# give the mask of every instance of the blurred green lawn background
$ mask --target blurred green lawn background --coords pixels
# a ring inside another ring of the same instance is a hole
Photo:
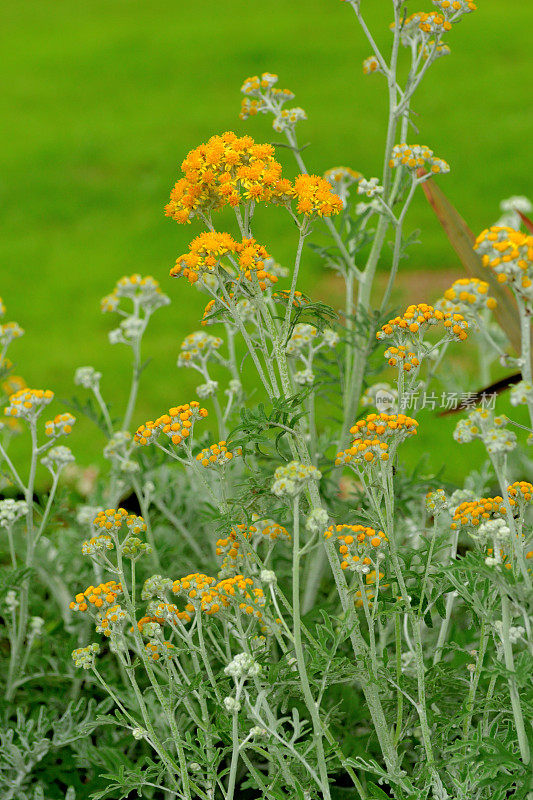
[[[2,117],[0,194],[2,209],[0,294],[8,308],[7,319],[18,320],[27,335],[12,346],[10,355],[30,386],[53,388],[59,399],[72,396],[75,366],[91,364],[104,372],[103,394],[117,402],[128,375],[126,347],[108,345],[107,332],[114,325],[111,315],[101,316],[98,303],[122,274],[154,274],[174,303],[156,314],[147,336],[145,353],[154,359],[146,372],[135,424],[189,398],[197,381],[189,371],[177,370],[175,363],[183,335],[197,328],[204,299],[184,283],[168,279],[168,269],[199,227],[177,225],[164,217],[162,210],[186,152],[213,134],[227,130],[250,133],[258,140],[277,141],[268,118],[239,121],[240,87],[245,77],[266,70],[280,74],[280,86],[291,88],[310,119],[299,127],[301,143],[311,142],[305,154],[310,170],[319,173],[338,164],[353,166],[368,177],[379,173],[385,122],[385,94],[382,76],[363,77],[360,63],[370,52],[349,6],[336,0],[240,2],[236,0],[168,3],[161,0],[11,1],[4,6],[1,32],[4,73],[0,112]],[[427,144],[450,163],[453,171],[439,182],[477,232],[496,219],[501,198],[529,192],[527,165],[533,128],[526,92],[531,76],[529,60],[533,8],[522,0],[479,0],[480,10],[464,18],[448,37],[453,53],[433,66],[415,101],[420,134],[409,137]],[[422,244],[414,247],[403,269],[411,271],[412,301],[430,299],[416,291],[421,271],[462,270],[424,199],[419,196],[411,215],[411,227],[422,228]],[[263,211],[258,229],[268,250],[282,263],[290,264],[295,244],[293,226],[280,209]],[[365,11],[383,48],[389,43],[390,0],[364,0]],[[88,423],[82,423],[70,442],[82,464],[96,460],[101,444]],[[328,294],[328,283],[310,250],[305,253],[304,280]],[[430,450],[436,441],[451,452],[450,425],[430,420],[429,438],[420,442]],[[459,479],[466,455],[453,451],[447,476]],[[409,5],[410,12],[434,7],[427,1]],[[290,175],[295,171],[287,153],[279,151]],[[439,465],[443,450],[430,463]]]

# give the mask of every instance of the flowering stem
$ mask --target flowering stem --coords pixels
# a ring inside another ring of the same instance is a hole
[[[293,500],[293,547],[292,580],[293,628],[295,654],[306,705],[312,720],[317,757],[323,795],[326,800],[330,800],[330,794],[328,776],[323,744],[323,731],[317,707],[310,688],[303,651],[301,631],[300,592],[299,580],[300,574],[300,523],[299,499],[297,495]]]
[[[520,700],[515,678],[510,674],[508,680],[509,689],[513,714],[521,757],[525,765],[530,762],[530,753],[527,735],[525,729],[524,722]],[[510,640],[510,610],[509,599],[503,588],[500,590],[502,613],[502,623],[501,634],[505,664],[509,673],[515,672],[514,660],[511,641]]]

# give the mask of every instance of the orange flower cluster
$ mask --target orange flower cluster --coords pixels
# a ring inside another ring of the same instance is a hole
[[[145,648],[148,654],[152,660],[157,661],[160,659],[161,653],[168,656],[172,655],[176,648],[173,644],[167,641],[162,642],[150,642],[146,644]]]
[[[456,529],[461,526],[471,526],[475,527],[485,520],[502,516],[506,514],[506,509],[502,497],[498,496],[492,498],[480,498],[475,500],[462,502],[455,510],[451,527],[452,529]]]
[[[235,603],[240,610],[249,615],[255,615],[259,620],[262,616],[260,609],[265,603],[265,599],[262,589],[254,585],[254,581],[239,574],[216,582],[215,578],[210,577],[200,573],[196,573],[174,581],[172,591],[176,594],[181,594],[189,601],[185,610],[190,613],[195,610],[195,606],[200,610],[209,615],[213,615]]]
[[[76,419],[73,415],[68,412],[58,415],[52,420],[45,421],[45,434],[48,436],[53,436],[66,435],[70,434]]]
[[[264,261],[269,257],[267,251],[252,238],[244,239],[240,242],[235,241],[230,234],[213,231],[208,231],[202,233],[190,243],[188,252],[179,256],[170,272],[171,277],[185,276],[192,285],[203,275],[216,273],[219,278],[228,280],[235,279],[235,270],[239,270],[237,274],[251,281],[253,273],[257,275],[260,287],[263,291],[267,287],[267,282],[276,283],[277,277],[264,269]],[[227,264],[220,264],[223,258],[228,258]]]
[[[91,585],[82,593],[77,594],[74,600],[68,605],[71,610],[84,612],[88,609],[89,605],[93,606],[95,610],[101,610],[110,607],[114,605],[117,597],[122,591],[121,583],[116,583],[113,579],[96,587]]]
[[[520,503],[530,503],[533,499],[533,486],[531,483],[524,481],[516,481],[508,487],[508,492],[510,500],[510,504],[513,505],[513,501]]]
[[[330,526],[324,533],[325,538],[328,539],[335,535],[340,544],[339,551],[343,559],[341,563],[341,570],[362,568],[364,572],[366,567],[366,577],[367,583],[373,582],[371,567],[375,565],[375,554],[381,550],[383,545],[387,542],[387,538],[383,532],[358,524],[354,525],[340,524]]]
[[[114,509],[110,508],[99,512],[93,521],[93,525],[101,530],[105,531],[118,532],[121,528],[123,523],[125,522],[131,534],[138,535],[146,531],[147,527],[143,518],[134,514],[129,514],[125,508]]]
[[[7,416],[30,418],[36,418],[52,400],[55,394],[50,390],[30,389],[24,388],[9,395],[9,406],[5,407],[4,413]]]
[[[189,403],[177,406],[169,409],[168,414],[163,415],[154,421],[148,421],[138,428],[134,436],[134,442],[140,445],[146,445],[157,441],[161,433],[165,433],[173,444],[179,445],[192,434],[194,424],[198,419],[208,417],[208,411],[200,406],[197,400]]]
[[[241,448],[238,448],[233,452],[227,449],[226,441],[221,441],[204,449],[196,456],[196,460],[200,462],[205,467],[224,466],[231,461],[234,457],[242,454]]]
[[[336,466],[354,463],[359,466],[371,466],[376,462],[389,460],[389,445],[386,439],[404,440],[407,436],[416,435],[418,424],[415,420],[403,414],[393,415],[372,413],[365,418],[357,422],[349,431],[355,436],[351,447],[338,453],[335,462]]]
[[[445,312],[439,310],[430,305],[425,304],[409,305],[402,316],[398,316],[388,321],[376,334],[376,338],[381,339],[419,333],[421,336],[431,326],[442,323],[452,338],[463,341],[467,338],[468,323],[461,314]]]
[[[303,174],[296,178],[294,185],[294,193],[297,203],[297,212],[309,216],[317,215],[321,217],[328,217],[338,213],[342,210],[343,206],[342,199],[332,192],[331,185],[328,180],[318,176]]]
[[[196,215],[229,206],[235,207],[244,201],[283,201],[290,192],[291,184],[281,178],[282,166],[274,159],[274,148],[268,144],[257,144],[251,136],[237,137],[233,132],[227,132],[220,136],[214,136],[189,153],[181,165],[184,177],[178,180],[171,192],[170,201],[165,207],[165,214],[180,223],[186,223]]]
[[[290,541],[291,537],[288,531],[282,526],[272,521],[265,520],[249,525],[241,524],[234,527],[230,532],[227,537],[219,538],[216,543],[216,555],[223,556],[222,571],[229,569],[235,571],[241,566],[246,555],[252,556],[251,552],[244,554],[241,549],[241,543],[240,539],[251,540],[255,534],[259,535],[274,541],[280,538],[284,538]]]
[[[398,347],[392,346],[387,349],[384,354],[384,357],[388,359],[388,364],[393,367],[401,363],[403,371],[408,372],[414,367],[418,367],[420,365],[420,361],[414,352],[408,351],[405,345],[399,345]]]

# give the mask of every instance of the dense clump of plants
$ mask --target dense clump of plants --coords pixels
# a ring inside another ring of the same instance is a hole
[[[207,296],[204,316],[182,343],[177,366],[200,374],[195,398],[176,395],[135,431],[132,426],[144,364],[141,344],[152,314],[170,301],[154,277],[125,276],[101,305],[120,320],[108,337],[132,355],[132,378],[121,418],[115,418],[100,389],[101,373],[89,366],[77,368],[74,381],[88,397],[61,411],[50,389],[29,389],[6,357],[7,349],[23,332],[16,322],[0,325],[2,388],[5,397],[0,450],[6,497],[0,501],[2,701],[0,780],[4,800],[127,798],[230,800],[241,798],[471,800],[528,796],[531,755],[531,545],[533,493],[525,447],[532,444],[533,402],[531,319],[533,312],[533,240],[526,199],[512,198],[505,218],[471,240],[432,182],[450,166],[415,138],[411,99],[435,59],[448,54],[447,33],[476,6],[468,0],[432,0],[436,10],[407,15],[405,0],[392,0],[391,52],[381,53],[365,21],[359,0],[349,3],[372,50],[362,69],[384,83],[390,100],[381,176],[368,178],[348,166],[328,169],[323,176],[308,175],[296,131],[305,114],[269,72],[244,81],[241,119],[269,113],[297,164],[296,178],[283,169],[273,145],[226,131],[187,154],[164,213],[179,224],[191,224],[191,242],[170,272],[183,299],[196,290]],[[397,271],[410,243],[403,226],[413,198],[420,186],[448,222],[469,272],[436,301],[395,309],[390,304]],[[461,411],[454,438],[465,446],[478,439],[486,449],[487,465],[458,488],[405,468],[401,451],[420,429],[415,415],[428,404]],[[485,382],[494,358],[519,370],[511,391],[511,404],[528,407],[528,428],[498,413],[495,394],[470,396],[448,380],[447,358],[454,348],[473,351]],[[76,464],[76,456],[62,443],[77,422],[72,412],[89,414],[102,437],[107,471],[97,477]],[[308,246],[345,282],[345,307],[337,311],[311,295],[300,277]],[[267,205],[291,218],[295,232],[295,259],[287,268],[274,261],[275,242],[256,242],[253,223]],[[27,461],[21,470],[9,455],[9,443],[17,432],[27,438]],[[46,466],[52,480],[46,494],[35,493],[38,464]],[[388,281],[379,295],[375,279],[379,263],[387,268]]]

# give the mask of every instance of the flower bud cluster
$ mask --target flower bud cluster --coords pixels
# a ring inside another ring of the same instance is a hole
[[[101,312],[113,312],[118,310],[121,299],[130,299],[133,303],[135,311],[142,308],[147,315],[155,310],[170,303],[170,299],[161,291],[159,283],[151,276],[142,277],[139,273],[120,278],[112,293],[101,300]]]
[[[25,501],[9,499],[0,500],[0,527],[10,529],[17,520],[25,516],[28,511],[28,506]]]
[[[496,308],[497,302],[494,298],[488,295],[489,285],[487,282],[474,278],[466,278],[456,280],[449,289],[444,292],[444,301],[437,302],[436,307],[445,312],[469,314],[478,314],[488,308],[492,310]]]
[[[102,373],[98,372],[91,366],[84,367],[80,367],[75,371],[74,381],[75,385],[78,385],[90,390],[95,391],[99,389],[100,381],[102,377]]]
[[[487,409],[479,408],[470,412],[467,418],[459,421],[453,435],[455,440],[461,443],[468,443],[480,438],[489,453],[495,455],[507,453],[515,449],[517,440],[515,433],[506,429],[508,420],[504,415],[494,416]]]
[[[394,338],[397,343],[409,338],[413,341],[420,341],[429,328],[442,324],[449,339],[463,341],[467,338],[468,324],[461,314],[441,311],[428,304],[409,305],[402,316],[398,316],[384,324],[381,329],[376,335],[376,339]]]
[[[319,481],[322,476],[321,472],[315,467],[311,465],[305,465],[296,461],[292,461],[285,465],[277,468],[274,475],[274,481],[271,490],[277,497],[296,497],[302,492],[311,481]]]
[[[248,654],[243,652],[235,656],[233,659],[224,669],[225,674],[233,677],[235,681],[246,679],[259,675],[261,671],[261,665],[257,662]]]
[[[293,130],[298,121],[308,119],[305,111],[297,106],[286,110],[281,107],[287,102],[294,99],[294,95],[289,89],[281,90],[274,86],[278,80],[278,76],[274,74],[265,72],[260,77],[254,76],[246,79],[241,88],[241,92],[245,95],[241,107],[240,118],[244,120],[257,114],[270,112],[274,114],[273,128],[278,132]]]
[[[194,332],[185,337],[181,345],[180,352],[177,363],[178,367],[189,367],[202,368],[206,362],[215,358],[215,353],[221,346],[223,342],[221,338],[210,335],[202,331]]]
[[[74,462],[75,458],[70,448],[63,446],[52,447],[47,453],[46,456],[41,459],[41,463],[53,474],[60,471],[69,464]]]
[[[448,508],[448,499],[443,489],[439,488],[428,492],[425,498],[425,503],[427,511],[431,513],[435,516]]]
[[[100,652],[100,647],[97,643],[93,643],[85,647],[76,649],[72,653],[72,658],[76,667],[80,667],[87,670],[92,669],[94,665],[96,656]]]

